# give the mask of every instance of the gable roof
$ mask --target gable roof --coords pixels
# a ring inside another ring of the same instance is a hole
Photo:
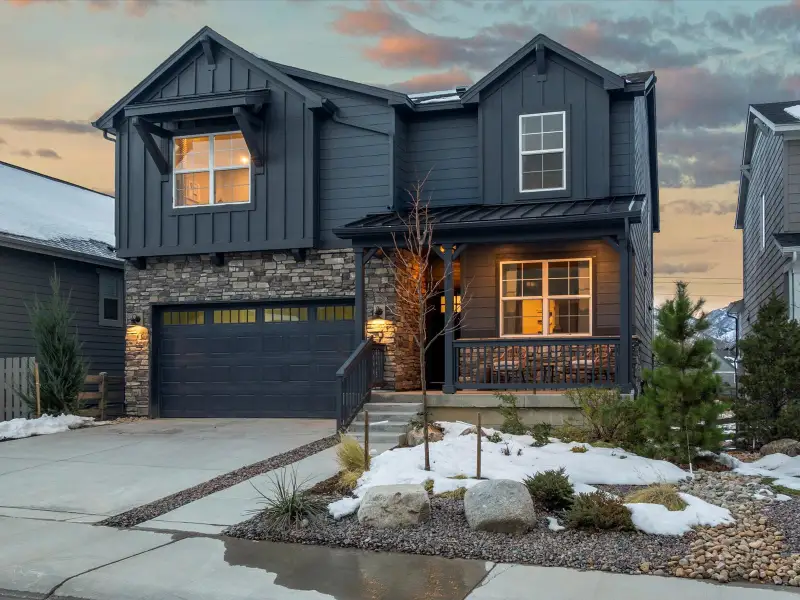
[[[94,126],[102,130],[113,129],[113,120],[116,115],[173,67],[182,61],[187,54],[193,51],[195,47],[202,43],[204,39],[209,39],[250,64],[256,69],[261,71],[266,77],[273,80],[304,97],[311,108],[323,106],[323,99],[317,94],[287,75],[267,61],[251,53],[218,33],[208,26],[204,26],[193,36],[128,93],[94,122]]]
[[[9,247],[65,257],[92,263],[109,264],[119,267],[123,264],[114,254],[115,233],[114,198],[105,194],[8,163],[0,161],[0,246]]]
[[[521,48],[469,88],[462,98],[462,102],[476,101],[479,92],[503,76],[506,72],[525,59],[540,46],[560,55],[574,63],[597,75],[603,79],[605,89],[624,89],[625,83],[623,77],[606,69],[540,33],[533,38]]]
[[[774,131],[791,130],[800,129],[800,100],[792,101],[756,104],[750,105],[751,112],[760,118],[768,126]]]

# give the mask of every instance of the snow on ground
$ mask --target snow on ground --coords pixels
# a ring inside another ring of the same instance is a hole
[[[699,498],[685,493],[679,493],[680,497],[688,504],[682,511],[670,511],[664,506],[658,504],[630,503],[625,505],[631,512],[633,522],[636,528],[646,533],[658,535],[682,535],[696,526],[715,526],[721,524],[732,524],[734,520],[729,510],[706,502]]]
[[[768,455],[751,463],[744,463],[729,455],[723,454],[721,459],[736,472],[744,475],[776,478],[773,484],[800,491],[800,456],[792,457],[779,453]]]
[[[481,477],[492,479],[507,479],[519,481],[538,472],[564,467],[577,493],[593,491],[592,484],[643,485],[661,482],[673,483],[686,478],[689,474],[671,463],[640,457],[618,449],[594,448],[587,444],[554,442],[538,448],[530,446],[534,439],[529,435],[517,436],[503,434],[504,442],[494,443],[483,440]],[[475,477],[476,467],[476,434],[458,435],[461,424],[440,423],[446,432],[442,441],[430,444],[431,471],[424,471],[424,449],[422,445],[408,448],[400,448],[381,454],[372,461],[371,469],[362,476],[354,495],[361,496],[370,487],[378,485],[405,484],[420,484],[432,478],[434,494],[478,484],[476,479],[451,479],[457,476]],[[587,447],[587,452],[579,453],[570,451],[575,446]]]
[[[565,527],[559,524],[557,518],[547,516],[548,524],[548,529],[555,532],[561,531],[565,529]]]
[[[63,432],[69,429],[83,427],[94,423],[94,419],[90,417],[83,417],[72,415],[64,415],[56,416],[44,415],[36,419],[29,419],[19,418],[0,422],[0,440],[25,438],[36,435],[44,435]]]

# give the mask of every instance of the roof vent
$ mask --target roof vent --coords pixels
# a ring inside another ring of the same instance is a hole
[[[459,97],[463,95],[467,90],[467,86],[459,86],[455,88],[456,93]]]

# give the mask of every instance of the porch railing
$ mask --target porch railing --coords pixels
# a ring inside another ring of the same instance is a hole
[[[570,338],[483,339],[462,339],[454,341],[455,389],[480,390],[513,389],[559,389],[592,386],[612,387],[621,383],[617,367],[617,358],[620,353],[620,338]]]
[[[363,340],[337,372],[338,391],[337,410],[337,432],[346,429],[364,405],[370,398],[372,388],[384,382],[385,347],[381,344],[377,344],[371,339]]]

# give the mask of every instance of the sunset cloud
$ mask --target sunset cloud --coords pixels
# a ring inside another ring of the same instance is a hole
[[[678,199],[664,205],[664,208],[670,210],[683,214],[700,215],[710,214],[719,215],[730,215],[734,213],[736,209],[736,203],[731,201],[698,200]]]
[[[85,3],[77,2],[76,5],[84,4],[92,12],[113,10],[122,7],[127,15],[139,18],[146,16],[149,10],[156,7],[161,6],[179,5],[185,3],[202,3],[206,0],[87,0]],[[69,6],[69,4],[60,0],[6,0],[11,6],[26,7],[48,4],[63,6]]]
[[[676,263],[661,262],[656,264],[654,270],[656,275],[690,274],[691,273],[706,273],[716,264],[712,263],[704,262],[696,261],[698,262]]]
[[[61,160],[62,158],[56,151],[48,148],[40,148],[35,150],[23,149],[18,150],[12,153],[14,154],[26,158],[36,157],[48,159]]]
[[[78,134],[99,133],[89,122],[58,119],[12,117],[10,118],[0,118],[0,124],[14,129],[26,131],[52,132]]]
[[[404,81],[391,84],[387,87],[406,93],[416,93],[430,91],[453,89],[459,86],[468,86],[473,82],[471,76],[465,71],[459,68],[455,67],[443,72],[433,73],[428,73],[416,76]]]

